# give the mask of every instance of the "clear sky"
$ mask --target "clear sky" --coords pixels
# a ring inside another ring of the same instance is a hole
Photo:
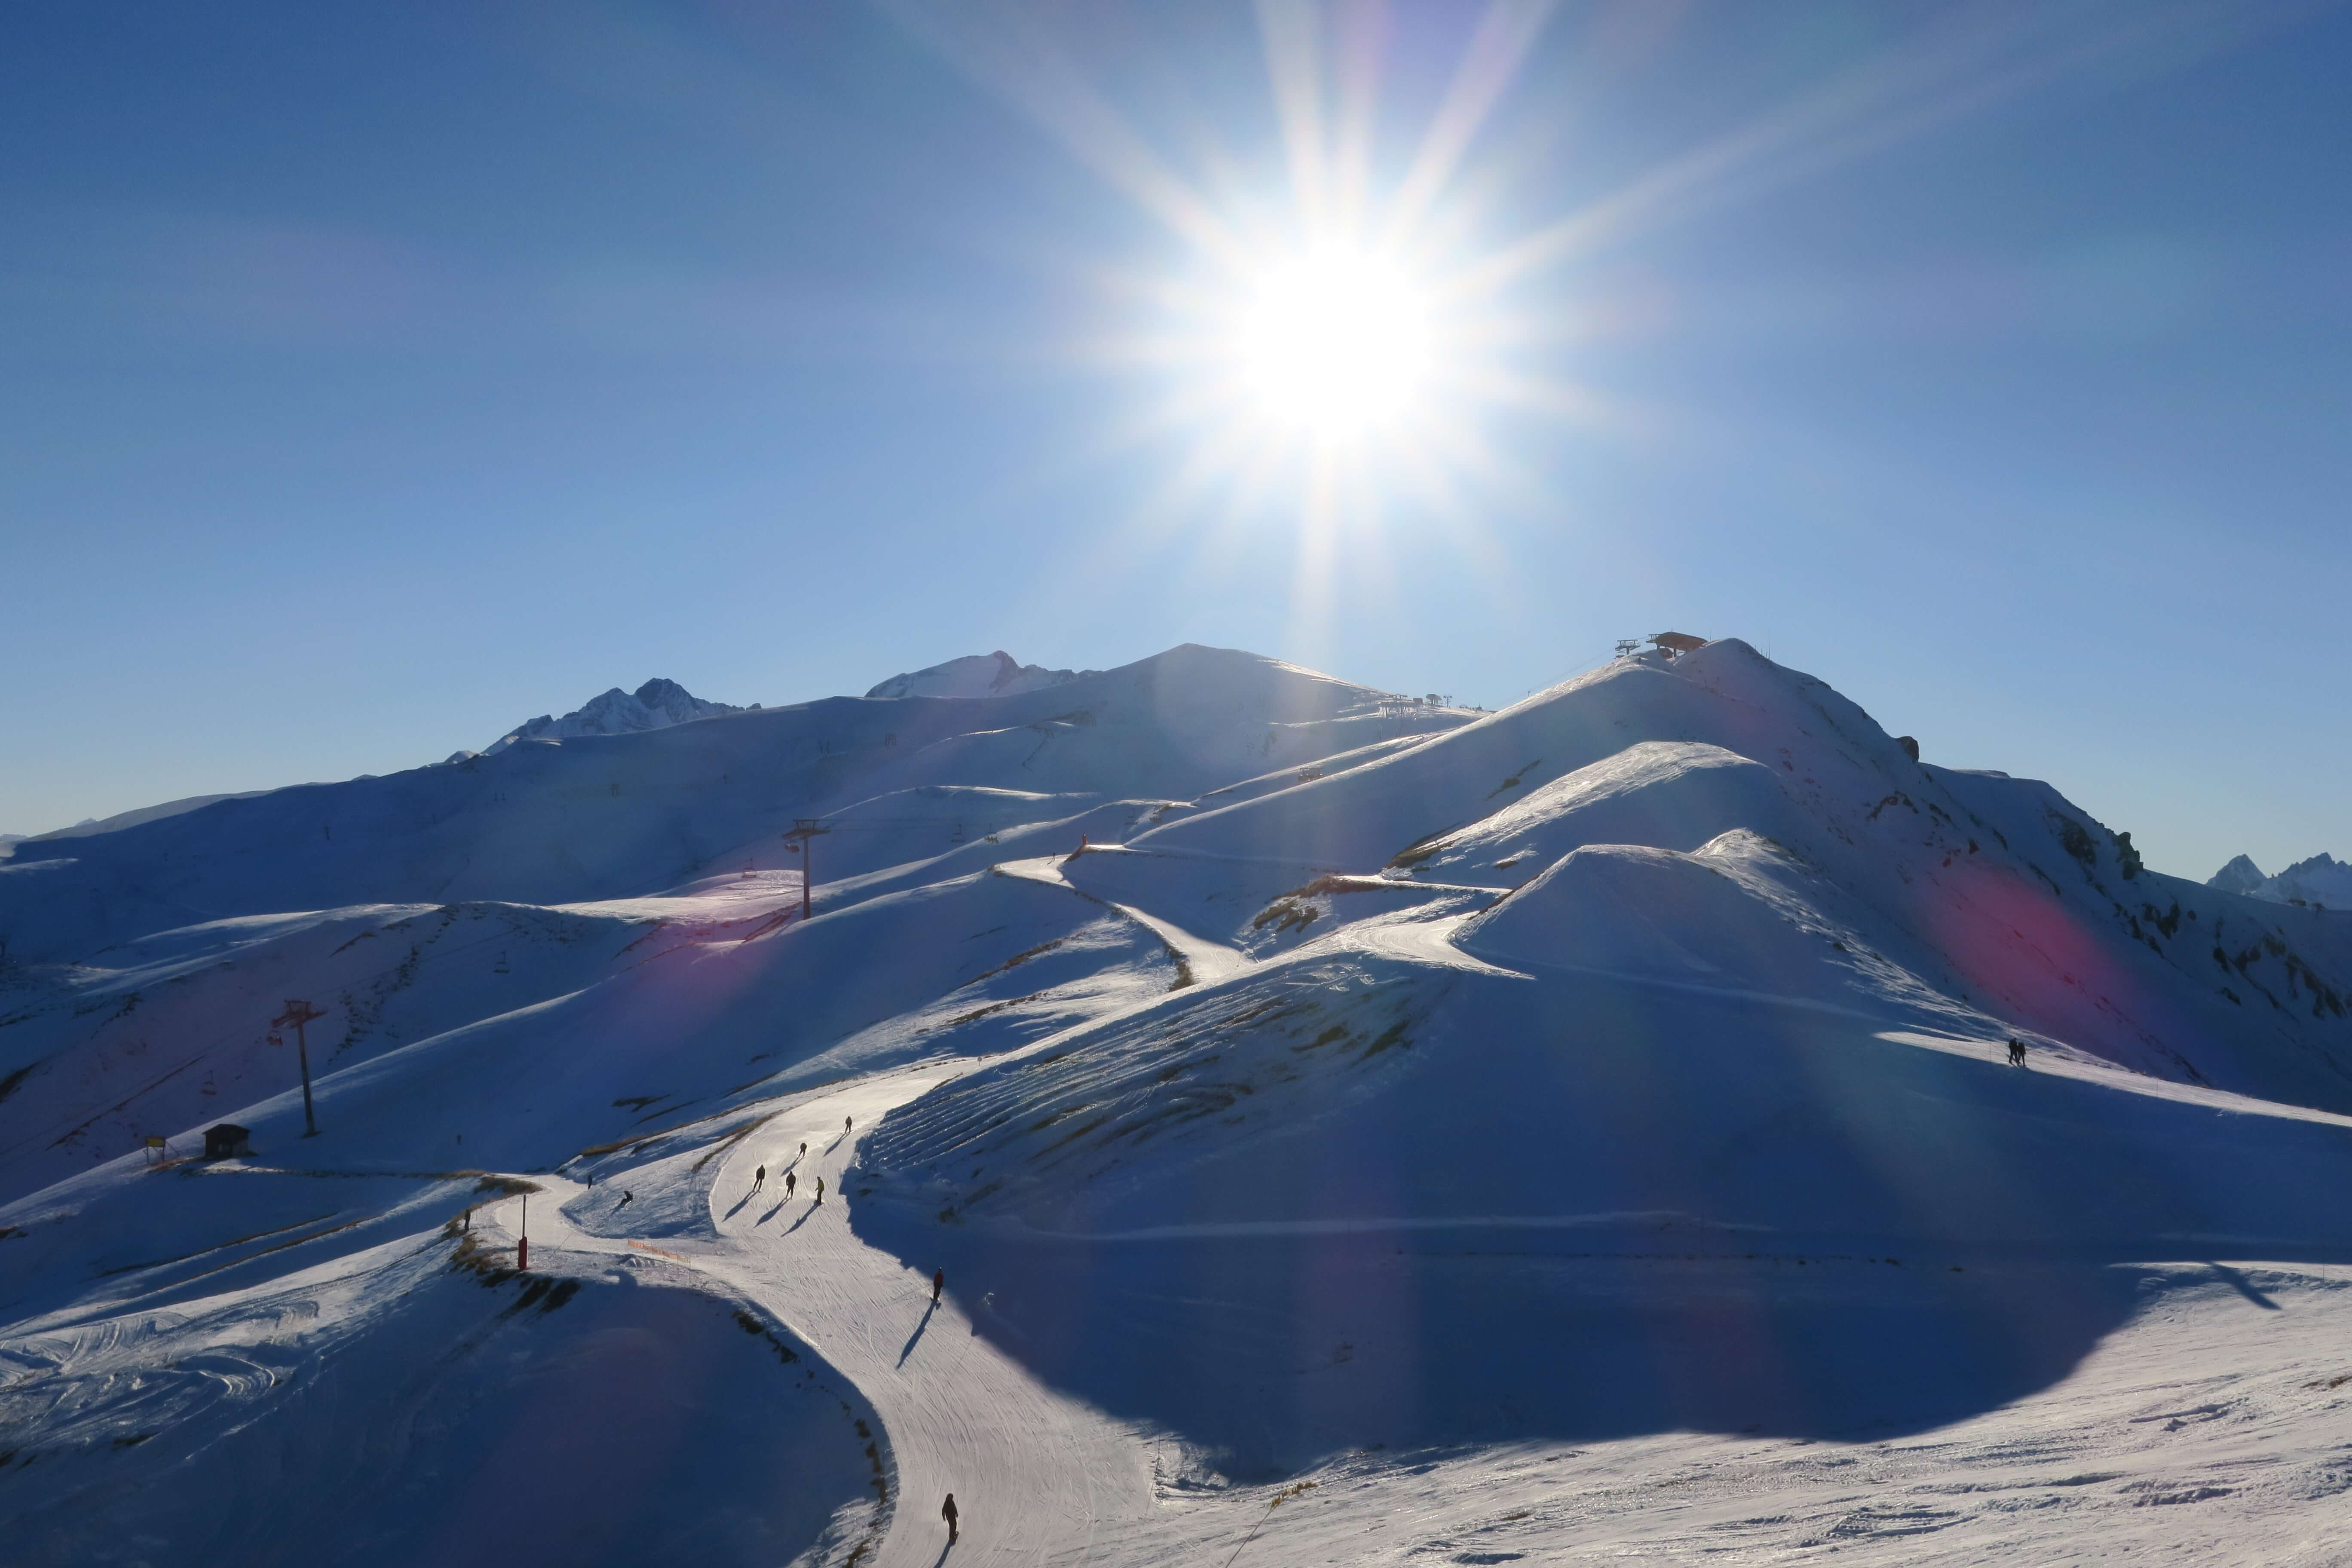
[[[857,691],[895,672],[1000,646],[1027,662],[1105,668],[1185,640],[1253,648],[1379,686],[1499,705],[1597,662],[1622,635],[1737,635],[1835,684],[1935,761],[2048,778],[2174,873],[2203,877],[2242,848],[2269,868],[2323,849],[2351,856],[2352,528],[2352,15],[2340,7],[2230,3],[1407,5],[492,4],[181,5],[19,0],[0,15],[0,829],[31,833],[175,796],[402,769],[655,674],[739,704]]]

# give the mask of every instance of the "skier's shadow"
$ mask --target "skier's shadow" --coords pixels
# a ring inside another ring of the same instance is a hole
[[[934,1561],[933,1568],[940,1568],[946,1561],[955,1542],[951,1542],[943,1547],[939,1558]]]
[[[763,1225],[774,1217],[790,1200],[789,1196],[780,1199],[778,1203],[757,1220],[754,1225]]]
[[[751,1194],[748,1193],[731,1208],[726,1214],[722,1218],[730,1219],[748,1205]]]
[[[902,1366],[926,1331],[937,1309],[937,1302],[932,1302],[927,1309],[922,1319],[903,1347],[897,1364]]]
[[[813,1202],[797,1221],[782,1234],[789,1236],[807,1223],[817,1205]]]

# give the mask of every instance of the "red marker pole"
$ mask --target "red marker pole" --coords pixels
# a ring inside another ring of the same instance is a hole
[[[519,1239],[518,1251],[518,1270],[528,1270],[528,1199],[526,1194],[521,1201],[522,1234]]]

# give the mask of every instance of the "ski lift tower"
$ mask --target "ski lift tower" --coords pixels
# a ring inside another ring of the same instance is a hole
[[[793,843],[802,858],[803,876],[803,884],[802,914],[804,922],[812,916],[813,858],[812,847],[814,837],[825,831],[819,818],[795,818],[795,826],[782,835],[785,839]]]
[[[285,1011],[270,1024],[273,1031],[281,1031],[289,1026],[296,1032],[301,1075],[306,1127],[305,1138],[317,1135],[313,1109],[311,1082],[308,1065],[306,1024],[325,1016],[321,1011],[314,1009],[307,1000],[290,999],[286,1002]],[[271,1045],[282,1044],[282,1034],[274,1032],[269,1037]]]
[[[1633,656],[1639,650],[1642,641],[1638,638],[1624,638],[1616,640],[1614,647],[1614,657],[1621,659]]]

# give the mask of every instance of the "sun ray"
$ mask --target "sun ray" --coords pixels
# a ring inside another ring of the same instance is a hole
[[[1555,0],[1496,0],[1484,14],[1413,159],[1389,206],[1387,239],[1391,242],[1417,227],[1451,181],[1478,132],[1544,31],[1556,7]]]
[[[906,33],[1046,132],[1071,155],[1192,247],[1230,266],[1246,265],[1247,247],[1223,214],[1160,159],[1146,142],[1087,79],[1058,40],[1026,9],[987,17],[974,11],[934,9],[908,0],[879,0],[883,9]]]
[[[1256,8],[1265,62],[1290,179],[1293,198],[1307,226],[1319,227],[1329,221],[1320,20],[1314,0],[1261,0]]]
[[[1315,665],[1327,662],[1332,641],[1339,546],[1342,527],[1336,497],[1340,480],[1331,452],[1326,448],[1315,451],[1309,457],[1293,575],[1289,630],[1303,657]]]
[[[1367,0],[1360,0],[1339,10],[1337,47],[1334,50],[1337,107],[1331,134],[1332,212],[1337,225],[1351,232],[1364,230],[1370,196],[1378,114],[1380,72],[1383,55],[1386,7]]]
[[[2134,7],[2032,8],[1992,16],[1958,15],[1900,49],[1869,60],[1814,91],[1652,170],[1622,189],[1501,248],[1470,274],[1474,287],[1492,290],[1601,247],[1735,200],[1750,200],[1947,124],[1990,110],[2069,78],[2220,48],[2253,31],[2284,26],[2315,8],[2315,0],[2252,0],[2233,8],[2177,4]]]

